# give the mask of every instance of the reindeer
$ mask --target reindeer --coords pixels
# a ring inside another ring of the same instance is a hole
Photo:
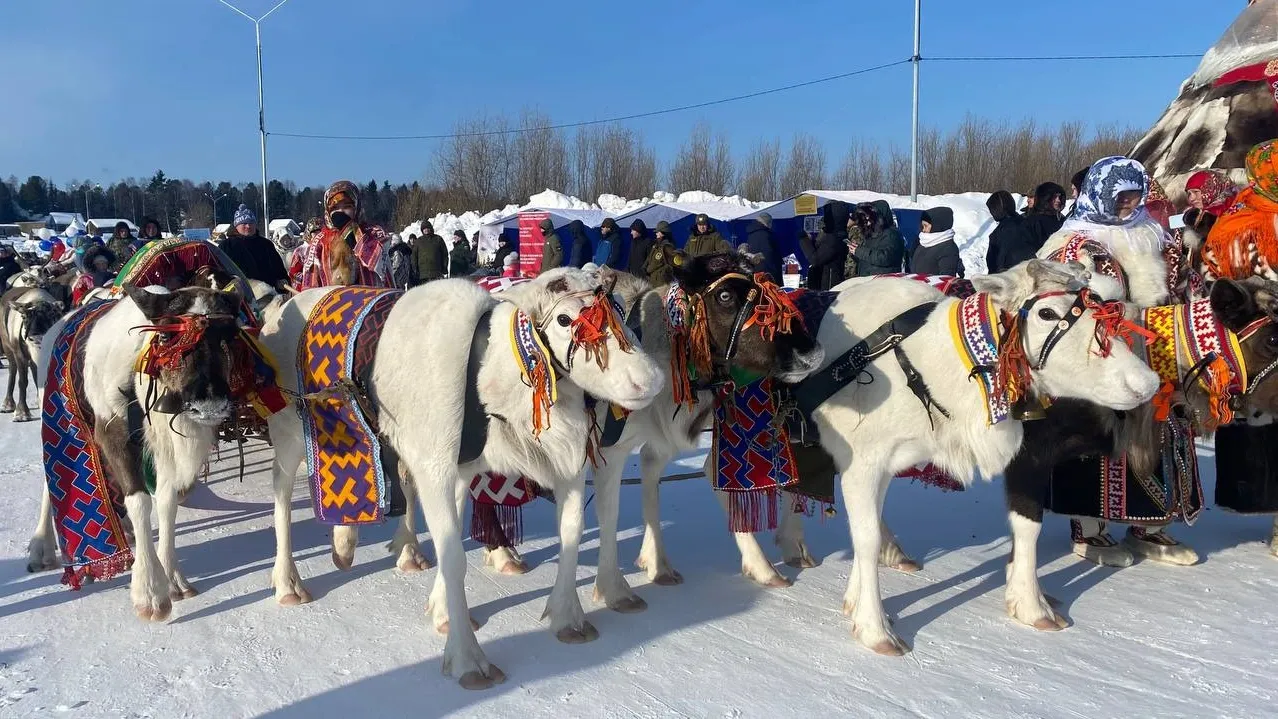
[[[865,646],[881,654],[904,654],[907,646],[889,629],[881,602],[877,572],[882,541],[881,510],[890,477],[925,460],[969,484],[977,471],[989,479],[1003,471],[1022,443],[1022,422],[995,411],[1030,391],[1053,397],[1084,399],[1116,409],[1130,409],[1150,400],[1159,386],[1158,377],[1120,341],[1109,341],[1109,317],[1120,310],[1100,304],[1083,283],[1091,276],[1077,264],[1065,265],[1034,260],[1001,274],[972,278],[978,294],[966,300],[949,299],[928,285],[908,280],[870,279],[842,290],[819,330],[818,339],[835,361],[807,381],[841,372],[858,378],[827,395],[819,392],[804,398],[804,382],[796,389],[802,406],[814,420],[824,446],[841,472],[841,487],[854,547],[853,563],[843,609],[853,620],[853,635]],[[992,303],[989,333],[1002,336],[1000,344],[984,348],[990,360],[966,359],[951,335],[952,313],[968,302]],[[868,350],[868,365],[856,360],[860,349]],[[972,375],[972,381],[954,382],[954,378]]]
[[[0,413],[14,413],[14,422],[25,422],[33,419],[27,403],[28,376],[39,386],[42,380],[35,374],[42,338],[62,315],[65,309],[64,305],[43,288],[17,288],[6,293],[0,303],[0,327],[4,328],[0,341],[8,367],[8,383],[4,403]],[[14,399],[15,382],[18,387],[18,399],[16,405]]]
[[[428,605],[436,630],[447,635],[442,668],[468,689],[486,688],[505,680],[504,672],[487,660],[476,639],[464,592],[466,563],[461,542],[461,516],[471,477],[480,472],[519,473],[556,492],[561,546],[559,572],[547,606],[551,631],[564,643],[592,641],[599,633],[585,618],[575,587],[577,551],[581,533],[588,424],[585,393],[635,411],[647,406],[662,389],[662,371],[614,319],[603,334],[586,333],[585,325],[596,326],[614,310],[595,277],[576,269],[559,269],[505,292],[500,303],[470,282],[446,279],[408,291],[389,312],[377,352],[367,397],[379,416],[381,438],[395,450],[407,468],[436,545],[440,566]],[[272,578],[278,602],[292,605],[309,600],[291,554],[290,509],[295,474],[304,457],[300,418],[288,410],[272,416],[269,427],[276,447],[275,473],[277,556]],[[548,409],[548,426],[538,424],[534,389],[525,384],[519,365],[512,361],[509,329],[522,311],[538,331],[559,377],[556,400]],[[331,290],[321,288],[301,293],[268,318],[262,339],[283,367],[296,366],[298,347],[311,309]],[[487,438],[477,458],[463,460],[460,452],[469,390],[475,393],[487,419]],[[474,342],[481,342],[475,384],[468,390],[468,371]],[[283,372],[284,389],[296,391],[291,373]]]
[[[175,546],[175,523],[179,494],[190,488],[213,446],[218,426],[229,417],[233,407],[228,369],[232,364],[230,349],[242,330],[236,318],[243,304],[240,294],[197,286],[177,289],[125,287],[124,296],[96,320],[85,341],[82,391],[97,419],[90,439],[100,448],[110,481],[120,490],[136,542],[130,587],[131,599],[139,619],[164,622],[172,612],[172,601],[192,597],[197,592],[179,569]],[[56,565],[57,548],[53,539],[47,490],[36,535],[30,545],[29,569]],[[141,470],[143,444],[154,459],[156,482],[153,502],[158,511],[159,548],[152,540],[152,496],[147,492]],[[153,375],[135,371],[135,363],[146,346],[174,349],[173,356]],[[141,445],[129,436],[129,403],[140,399],[149,419],[144,421]],[[46,342],[41,345],[40,372],[47,375],[55,342]],[[191,340],[189,346],[171,347],[167,343],[180,332],[177,328],[198,327],[198,332],[182,335]],[[53,325],[45,336],[56,339],[73,314]]]

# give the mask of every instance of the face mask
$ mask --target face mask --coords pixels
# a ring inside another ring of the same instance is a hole
[[[330,222],[335,228],[340,229],[346,226],[350,221],[350,217],[344,211],[338,210],[330,214]]]

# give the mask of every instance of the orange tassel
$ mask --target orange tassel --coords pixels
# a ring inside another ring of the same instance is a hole
[[[777,333],[790,334],[793,330],[792,325],[796,320],[801,329],[804,325],[801,313],[782,289],[761,273],[756,273],[754,279],[761,296],[755,307],[752,315],[744,324],[744,328],[759,326],[765,339],[772,341]]]
[[[1214,419],[1220,424],[1226,424],[1232,421],[1233,413],[1230,407],[1230,395],[1231,373],[1227,362],[1221,357],[1217,357],[1207,367],[1205,373],[1208,378],[1203,381],[1208,391],[1211,410]]]
[[[1175,384],[1169,381],[1162,384],[1154,397],[1152,401],[1155,411],[1155,420],[1159,422],[1166,422],[1170,416],[1173,396],[1175,391]]]
[[[994,391],[996,395],[1002,392],[1007,398],[1009,405],[1014,404],[1027,395],[1031,380],[1030,364],[1024,348],[1019,325],[1014,315],[1003,311],[1002,318],[1004,334],[998,353],[998,369]]]
[[[545,363],[539,361],[530,376],[533,392],[533,431],[534,437],[538,437],[540,433],[550,427],[550,414],[551,404],[549,370]]]

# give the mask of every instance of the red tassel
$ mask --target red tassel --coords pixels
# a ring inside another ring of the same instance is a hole
[[[502,546],[513,547],[523,542],[522,506],[511,506],[490,504],[479,501],[472,501],[471,530],[471,538],[487,546]]]
[[[776,488],[767,490],[739,491],[729,492],[729,527],[732,532],[745,532],[750,533],[775,530],[778,522],[778,496]]]

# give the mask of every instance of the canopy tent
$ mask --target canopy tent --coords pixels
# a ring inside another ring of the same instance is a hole
[[[519,240],[519,218],[522,213],[536,212],[548,214],[557,232],[562,228],[575,220],[579,220],[586,226],[593,245],[597,243],[599,238],[598,227],[606,217],[611,217],[612,213],[597,209],[572,209],[541,207],[529,205],[514,212],[500,216],[482,225],[479,230],[479,244],[478,251],[481,258],[491,257],[496,251],[499,237],[506,237],[511,244],[518,248]]]
[[[1278,81],[1278,0],[1259,0],[1246,7],[1213,47],[1208,50],[1194,74],[1181,85],[1179,94],[1131,152],[1163,187],[1171,201],[1179,206],[1185,203],[1184,184],[1196,170],[1209,168],[1224,171],[1238,184],[1247,183],[1243,159],[1252,146],[1274,138],[1278,115],[1275,92]]]
[[[811,190],[743,215],[734,221],[734,225],[747,225],[766,212],[773,218],[773,231],[782,255],[794,254],[806,270],[807,261],[799,247],[799,232],[818,232],[822,209],[830,202],[838,200],[852,205],[880,200],[887,201],[909,248],[917,241],[923,211],[936,207],[947,207],[953,210],[955,238],[968,274],[979,274],[985,271],[984,255],[988,244],[988,235],[996,226],[985,204],[989,193],[965,193],[934,196],[920,195],[917,202],[911,201],[909,197],[868,191]]]
[[[752,210],[748,207],[729,202],[700,202],[656,201],[618,216],[616,220],[626,239],[626,249],[622,257],[627,260],[629,251],[629,239],[628,228],[636,220],[642,220],[649,231],[654,231],[658,222],[665,221],[670,225],[674,244],[679,248],[683,247],[691,234],[695,217],[699,214],[705,214],[711,219],[711,223],[734,247],[744,240],[744,232],[735,232],[733,221]]]

